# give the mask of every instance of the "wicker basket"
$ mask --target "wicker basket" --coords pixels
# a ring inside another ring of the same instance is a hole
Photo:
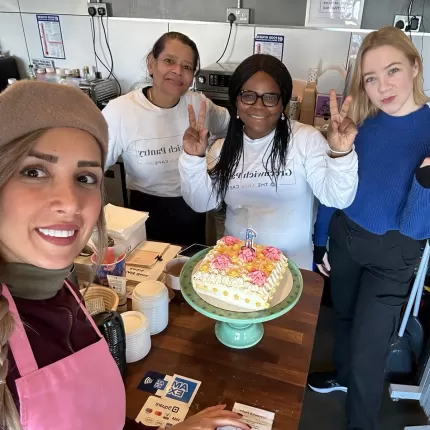
[[[107,311],[116,311],[118,307],[119,303],[119,298],[116,292],[109,288],[104,286],[99,286],[92,283],[88,288],[84,296],[84,300],[89,300],[95,298],[102,297],[104,302],[106,312]],[[85,289],[79,290],[83,296]]]

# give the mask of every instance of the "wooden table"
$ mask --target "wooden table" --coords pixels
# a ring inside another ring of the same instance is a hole
[[[287,314],[277,319],[264,324],[265,333],[261,342],[255,347],[244,350],[235,350],[227,348],[216,339],[214,332],[215,321],[203,316],[190,307],[187,303],[170,303],[170,324],[163,333],[152,337],[152,348],[150,353],[144,360],[129,365],[126,382],[127,402],[127,416],[134,419],[140,411],[150,394],[136,389],[147,370],[151,370],[171,375],[178,374],[203,381],[190,409],[190,415],[208,406],[225,402],[230,410],[236,402],[276,412],[273,430],[294,430],[298,429],[304,395],[323,289],[323,279],[314,272],[302,271],[304,282],[304,291],[298,304]]]

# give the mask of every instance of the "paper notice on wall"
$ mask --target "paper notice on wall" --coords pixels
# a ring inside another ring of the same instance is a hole
[[[43,54],[44,58],[66,59],[65,55],[63,39],[61,30],[60,19],[58,15],[36,15],[39,31]]]
[[[284,40],[284,36],[282,35],[256,34],[254,42],[254,54],[266,54],[271,55],[278,58],[281,62],[283,58]]]
[[[305,26],[324,27],[347,27],[360,28],[365,0],[307,0],[307,6]]]

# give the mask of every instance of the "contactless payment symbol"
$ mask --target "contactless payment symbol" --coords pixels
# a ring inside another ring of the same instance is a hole
[[[144,391],[148,392],[152,394],[156,394],[158,390],[163,390],[166,386],[168,382],[165,378],[167,379],[165,374],[153,371],[148,371],[144,376],[138,386],[138,389]]]

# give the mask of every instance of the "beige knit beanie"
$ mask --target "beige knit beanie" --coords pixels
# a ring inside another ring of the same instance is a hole
[[[99,142],[106,158],[108,146],[108,126],[101,112],[90,98],[80,90],[71,86],[27,80],[23,80],[13,84],[0,94],[0,147],[18,138],[40,129],[66,127],[81,129],[91,134]]]

